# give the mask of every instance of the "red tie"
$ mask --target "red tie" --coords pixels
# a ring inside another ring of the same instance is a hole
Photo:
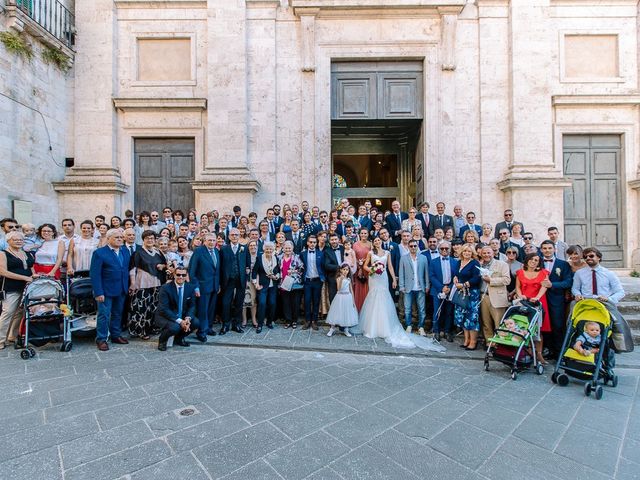
[[[598,294],[597,282],[596,275],[596,271],[594,270],[592,270],[592,292],[594,296]]]

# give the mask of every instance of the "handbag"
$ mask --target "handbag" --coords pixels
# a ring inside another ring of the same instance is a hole
[[[293,288],[295,283],[295,279],[291,275],[287,275],[282,281],[280,287],[283,290],[287,291],[291,291]]]
[[[471,301],[469,292],[466,287],[462,289],[453,289],[449,299],[453,304],[465,310],[469,310]]]
[[[6,277],[3,277],[2,285],[2,289],[0,289],[0,302],[2,302],[6,300],[6,293],[4,289],[5,287],[5,283]]]

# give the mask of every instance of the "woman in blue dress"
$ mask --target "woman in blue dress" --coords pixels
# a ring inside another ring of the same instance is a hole
[[[466,309],[456,305],[454,312],[454,317],[456,325],[462,328],[464,333],[464,342],[460,347],[469,350],[475,350],[477,347],[477,341],[480,323],[479,318],[480,290],[482,279],[480,271],[480,264],[476,259],[476,253],[473,244],[464,244],[460,251],[460,258],[461,262],[458,275],[453,280],[455,285],[458,290],[468,290],[470,299],[469,305]]]

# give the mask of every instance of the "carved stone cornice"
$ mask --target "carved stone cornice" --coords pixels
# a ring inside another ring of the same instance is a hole
[[[635,95],[631,94],[627,95],[608,95],[556,95],[552,97],[552,102],[553,106],[576,106],[587,105],[591,106],[600,105],[640,105],[640,95]]]
[[[193,110],[207,110],[207,98],[113,98],[113,103],[115,108],[124,111],[132,110],[149,109],[155,110],[160,109]]]
[[[431,8],[446,7],[457,8],[459,13],[464,7],[468,0],[291,0],[291,5],[295,11],[300,8],[340,9],[356,10],[365,9],[386,9],[409,8]]]

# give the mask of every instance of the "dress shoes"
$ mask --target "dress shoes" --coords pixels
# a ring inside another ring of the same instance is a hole
[[[174,341],[174,346],[187,347],[191,346],[190,345],[190,343],[183,338],[182,339]]]
[[[222,327],[218,334],[221,335],[225,335],[228,331],[228,329],[224,327]]]
[[[103,351],[108,351],[109,349],[109,347],[106,341],[99,341],[98,343],[97,341],[97,346],[98,350]]]
[[[308,330],[310,328],[311,324],[310,322],[306,322],[306,324],[305,322],[301,328],[303,330]]]
[[[120,344],[122,345],[129,344],[129,342],[126,338],[122,337],[118,337],[114,338],[110,341],[114,344]]]
[[[256,329],[256,334],[260,334],[262,331],[262,327],[258,326]]]
[[[158,350],[161,351],[166,351],[167,349],[167,343],[165,342],[159,342],[158,345]]]
[[[217,334],[213,329],[209,329],[206,333],[207,333],[207,335],[211,336],[215,336]]]
[[[197,334],[196,337],[197,340],[203,343],[206,343],[207,341],[207,337],[208,336],[204,335]]]
[[[232,331],[236,332],[241,334],[245,332],[244,331],[241,327],[237,326],[233,327],[232,326]]]
[[[317,322],[313,322],[311,327],[314,331],[318,331],[319,329]]]
[[[266,325],[267,328],[271,330],[275,329],[274,328],[273,324],[271,323],[270,323]]]
[[[452,332],[448,332],[446,336],[446,340],[450,343],[452,343],[454,339],[454,334]]]

